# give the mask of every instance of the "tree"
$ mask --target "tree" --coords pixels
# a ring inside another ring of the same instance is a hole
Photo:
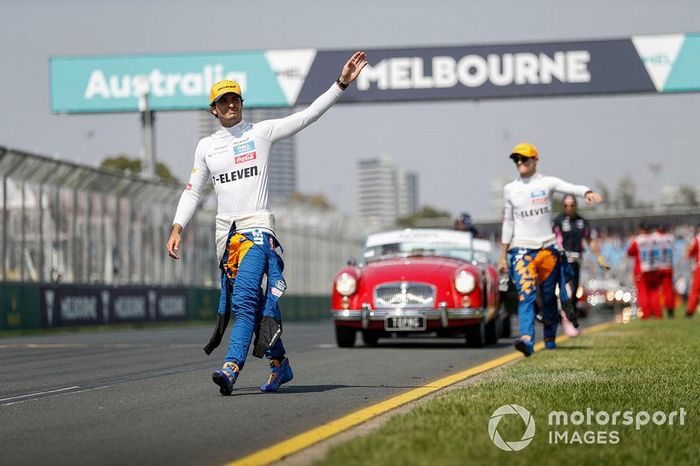
[[[402,217],[397,220],[397,224],[401,226],[410,227],[417,226],[418,223],[425,224],[425,221],[432,221],[437,224],[449,223],[453,220],[450,212],[440,210],[431,206],[422,206],[420,210],[410,216]]]
[[[121,154],[114,157],[105,158],[100,164],[100,168],[116,171],[129,175],[139,175],[142,170],[142,163],[140,159],[136,158],[129,158],[127,155]],[[155,170],[156,176],[160,181],[179,183],[181,182],[174,176],[169,168],[163,163],[159,161],[156,164]]]
[[[142,168],[140,159],[132,159],[125,155],[119,155],[111,158],[106,158],[101,162],[100,167],[111,170],[121,172],[127,175],[136,175],[140,173]]]
[[[296,191],[288,198],[294,203],[305,204],[318,209],[323,210],[331,210],[335,208],[327,199],[324,194],[306,194]]]
[[[681,185],[678,192],[682,205],[687,206],[697,207],[699,203],[697,197],[697,193],[696,189],[692,186],[688,185]]]
[[[616,203],[618,208],[625,209],[630,209],[637,206],[636,193],[636,182],[628,175],[619,180],[616,190]]]
[[[613,205],[613,201],[610,190],[606,184],[599,180],[597,180],[595,186],[596,191],[603,197],[603,202],[609,205]]]
[[[179,180],[174,176],[169,168],[170,167],[159,161],[156,164],[155,171],[156,175],[161,181],[168,182],[172,182],[180,184],[180,180]]]

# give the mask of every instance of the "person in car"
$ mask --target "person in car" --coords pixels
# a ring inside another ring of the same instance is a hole
[[[459,231],[464,231],[472,233],[473,237],[478,237],[479,235],[478,229],[474,226],[470,213],[462,212],[455,220],[454,224],[454,228]]]

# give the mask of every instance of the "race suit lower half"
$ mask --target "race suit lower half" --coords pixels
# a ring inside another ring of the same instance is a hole
[[[692,282],[687,305],[687,315],[693,315],[697,306],[700,295],[700,266],[696,266],[693,275]]]
[[[570,282],[571,288],[571,298],[574,308],[577,309],[578,300],[578,296],[577,292],[579,287],[580,281],[580,265],[581,265],[578,261],[568,262],[571,269],[572,277]]]
[[[535,335],[535,325],[538,287],[541,295],[541,311],[544,322],[544,340],[555,340],[559,315],[555,290],[560,278],[560,268],[559,251],[553,246],[540,249],[512,248],[508,251],[510,274],[518,292],[518,311],[520,334],[522,336],[528,335],[534,343]]]
[[[642,280],[642,276],[641,272],[634,272],[633,277],[637,298],[637,305],[644,313],[648,308],[648,304],[645,302],[647,294],[644,281]]]
[[[659,292],[660,284],[660,279],[657,271],[641,272],[639,279],[637,293],[638,291],[638,303],[640,304],[643,313],[642,318],[644,319],[648,319],[653,316],[658,319],[662,318]]]
[[[231,333],[229,346],[225,361],[235,363],[241,370],[245,363],[253,334],[260,331],[261,322],[265,318],[274,319],[281,332],[281,316],[278,301],[286,289],[286,283],[282,275],[284,263],[274,248],[280,243],[268,232],[256,231],[240,233],[231,228],[221,264],[222,272],[222,291],[218,312],[223,315],[229,305],[235,320]],[[281,360],[284,356],[285,350],[280,338],[276,338],[273,344],[264,353],[267,358]],[[262,293],[261,286],[264,275],[267,275],[266,293]]]
[[[660,292],[663,298],[664,304],[664,308],[668,311],[674,311],[675,307],[675,292],[673,282],[673,274],[672,270],[659,270],[657,272],[659,277],[660,287]]]

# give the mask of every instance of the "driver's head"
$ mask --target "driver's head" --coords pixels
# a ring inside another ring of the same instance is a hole
[[[454,225],[456,230],[470,232],[474,237],[478,236],[478,230],[475,226],[469,213],[463,212],[456,219]]]
[[[454,226],[456,230],[465,231],[469,231],[473,227],[472,220],[470,214],[464,212],[459,214],[455,220]]]
[[[575,215],[577,208],[577,202],[575,196],[571,195],[566,195],[563,199],[563,206],[564,212],[568,215]]]
[[[521,177],[529,177],[535,174],[539,156],[538,151],[535,146],[529,143],[520,143],[513,148],[509,157],[511,158],[516,165],[517,170]]]
[[[211,114],[218,119],[223,126],[230,127],[239,123],[242,119],[243,101],[241,87],[239,83],[229,80],[223,80],[212,85],[209,96],[210,108]]]

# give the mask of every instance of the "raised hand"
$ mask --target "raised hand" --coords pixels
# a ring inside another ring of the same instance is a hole
[[[356,51],[344,65],[340,75],[339,80],[342,84],[347,85],[351,84],[359,75],[363,68],[367,65],[366,54],[364,51]]]
[[[600,194],[596,192],[591,191],[586,194],[584,198],[587,204],[597,204],[602,202],[603,198]]]

